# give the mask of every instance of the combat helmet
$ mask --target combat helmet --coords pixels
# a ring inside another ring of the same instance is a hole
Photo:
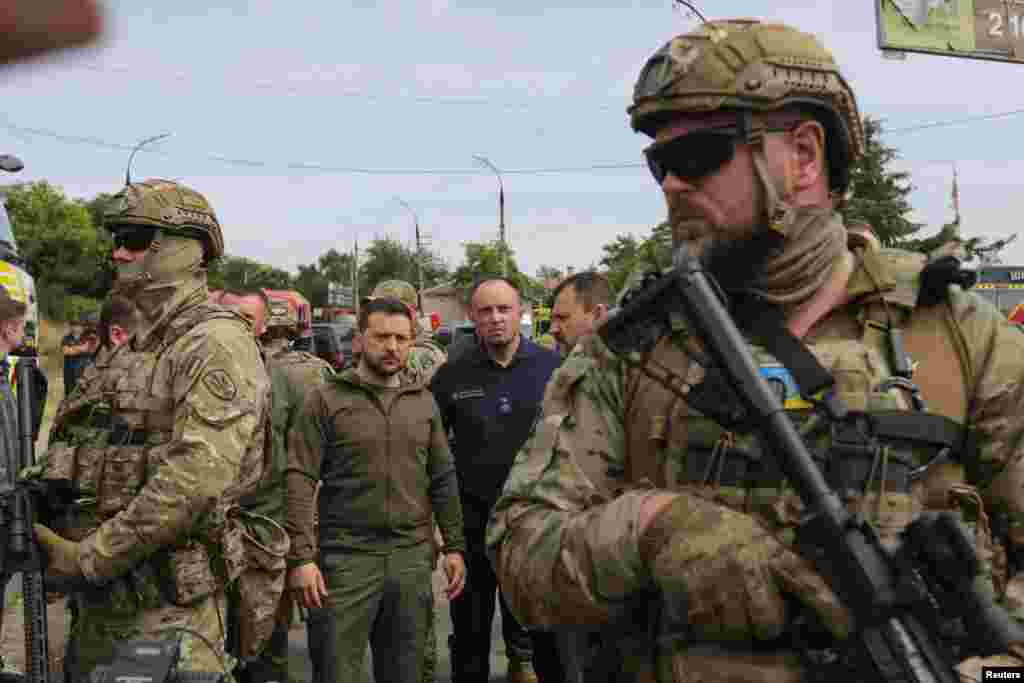
[[[268,307],[268,316],[266,322],[266,327],[268,331],[274,329],[282,329],[296,331],[300,322],[298,310],[294,303],[289,299],[282,297],[276,297],[269,294],[265,294]]]
[[[104,215],[104,226],[113,233],[137,227],[148,227],[158,231],[157,240],[164,234],[200,240],[204,246],[204,258],[206,262],[221,258],[224,254],[224,240],[219,222],[210,204],[204,196],[192,189],[172,181],[160,179],[148,179],[142,182],[128,184],[112,198]]]
[[[650,57],[640,73],[628,111],[633,129],[651,136],[672,115],[730,110],[738,113],[747,124],[748,142],[756,142],[757,132],[749,126],[750,114],[792,108],[808,111],[825,128],[830,180],[834,196],[842,196],[847,192],[850,180],[849,167],[864,152],[865,136],[855,97],[833,57],[814,36],[784,25],[745,19],[709,21],[695,31],[675,37]]]
[[[379,282],[370,295],[373,297],[388,297],[398,299],[407,306],[414,309],[418,308],[416,289],[409,283],[405,281],[396,279]]]

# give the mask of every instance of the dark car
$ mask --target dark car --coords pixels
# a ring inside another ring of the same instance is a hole
[[[332,322],[313,323],[313,354],[326,361],[337,371],[343,370],[352,364],[352,344],[357,325],[355,316],[336,319]]]
[[[460,356],[468,350],[474,348],[477,342],[474,323],[470,320],[452,321],[451,326],[450,344],[447,348],[448,360],[451,361]]]

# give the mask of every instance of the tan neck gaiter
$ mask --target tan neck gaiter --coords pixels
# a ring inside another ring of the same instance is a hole
[[[847,248],[846,230],[838,216],[831,209],[818,207],[794,208],[786,221],[785,240],[781,252],[770,257],[752,279],[748,291],[758,295],[768,302],[787,306],[798,305],[810,299],[826,282]]]

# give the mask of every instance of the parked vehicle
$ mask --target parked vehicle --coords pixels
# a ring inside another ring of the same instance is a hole
[[[350,366],[353,362],[352,344],[357,327],[357,322],[354,316],[336,318],[333,322],[320,322],[312,324],[313,338],[313,353],[329,363],[336,371],[340,371]]]

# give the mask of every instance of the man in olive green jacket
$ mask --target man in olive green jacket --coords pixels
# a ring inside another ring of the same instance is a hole
[[[444,537],[449,599],[457,598],[465,585],[464,540],[455,469],[438,408],[430,391],[421,384],[402,383],[399,374],[405,366],[415,336],[413,315],[399,300],[384,298],[366,302],[359,317],[364,346],[359,365],[309,392],[291,435],[287,472],[287,529],[291,537],[289,585],[295,599],[310,609],[327,604],[334,616],[333,671],[324,672],[324,680],[365,681],[364,657],[367,641],[373,650],[375,679],[406,683],[419,683],[431,601],[432,546],[431,511],[435,514]],[[319,539],[312,537],[313,495],[317,481],[323,482],[318,498]],[[319,567],[315,561],[317,541],[320,549]]]

